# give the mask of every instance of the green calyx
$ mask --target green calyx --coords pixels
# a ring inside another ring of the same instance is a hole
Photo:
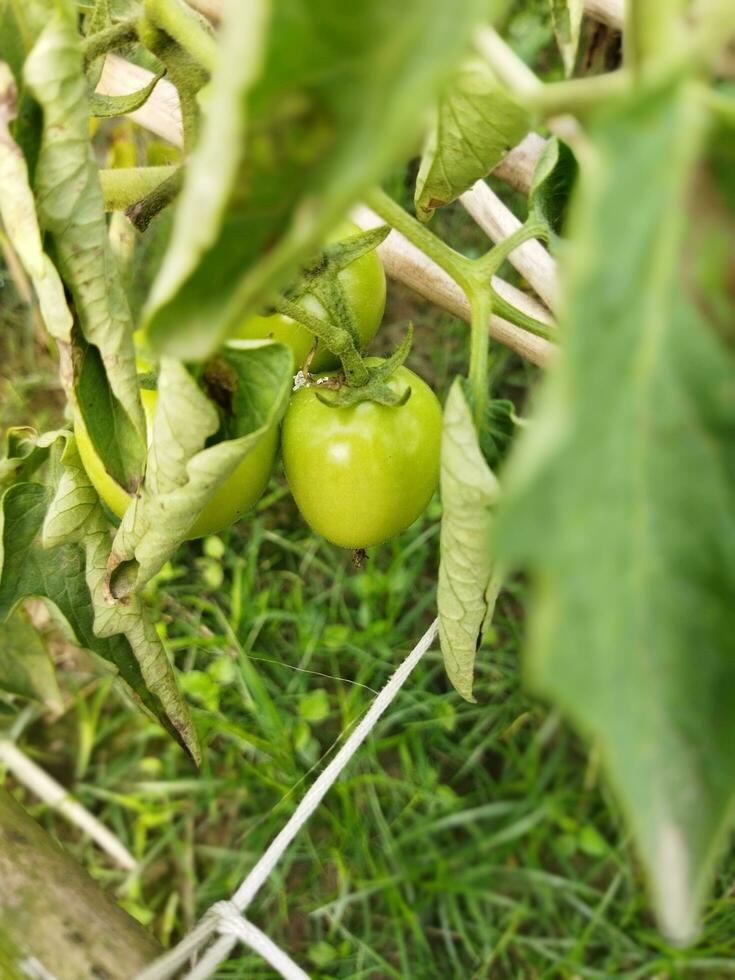
[[[404,340],[389,358],[373,364],[364,364],[369,377],[365,383],[357,387],[341,382],[338,377],[333,378],[315,379],[314,384],[320,388],[316,396],[322,403],[330,407],[347,407],[366,401],[370,401],[387,406],[399,406],[405,404],[411,396],[410,385],[398,390],[388,383],[391,376],[405,361],[410,351],[413,337],[413,326],[409,324]]]
[[[389,227],[383,226],[329,245],[310,263],[303,268],[299,280],[286,294],[275,298],[272,305],[274,310],[291,318],[306,328],[341,360],[346,386],[357,389],[371,384],[371,375],[360,353],[360,335],[339,274],[351,264],[378,246],[390,232]],[[326,317],[317,316],[298,301],[308,295],[316,297],[326,313]],[[387,405],[391,396],[388,392],[375,393]]]

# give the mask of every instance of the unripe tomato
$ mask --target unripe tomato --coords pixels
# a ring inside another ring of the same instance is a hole
[[[214,533],[231,525],[252,507],[263,493],[272,470],[277,446],[278,433],[275,425],[270,431],[266,432],[252,450],[241,462],[232,474],[219,488],[205,506],[189,531],[188,537],[192,539]],[[90,480],[101,499],[117,517],[122,518],[132,498],[108,473],[93,446],[81,416],[78,412],[74,424],[74,432],[81,459]],[[158,391],[142,389],[141,396],[150,434],[158,397]]]
[[[386,281],[382,263],[374,249],[350,263],[338,276],[352,311],[361,342],[361,347],[365,348],[376,334],[384,313],[386,297]],[[312,346],[314,338],[307,328],[285,315],[277,313],[268,316],[252,315],[233,334],[234,338],[251,339],[271,339],[282,342],[292,350],[296,366],[301,368]],[[329,370],[338,366],[338,359],[320,343],[311,365],[312,370],[316,372]],[[306,294],[297,301],[304,309],[325,320],[327,315],[320,301],[314,295]],[[361,229],[351,222],[344,222],[327,238],[327,243],[333,243],[360,233]]]
[[[348,407],[330,407],[317,398],[318,386],[304,387],[293,394],[284,419],[282,431],[282,453],[287,482],[302,515],[311,528],[338,546],[351,549],[367,548],[385,541],[409,527],[426,508],[438,483],[443,410],[435,394],[423,380],[403,366],[392,375],[388,383],[398,392],[409,386],[412,392],[406,404],[390,407],[367,401]]]

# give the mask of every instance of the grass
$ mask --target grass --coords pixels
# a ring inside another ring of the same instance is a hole
[[[502,595],[493,632],[478,655],[477,704],[465,703],[448,687],[438,651],[428,654],[380,725],[294,844],[250,911],[251,917],[316,978],[661,977],[717,977],[735,973],[735,901],[731,893],[735,854],[724,865],[697,944],[686,950],[671,949],[660,937],[647,910],[644,887],[614,803],[608,797],[597,766],[558,716],[525,694],[520,680],[524,592],[518,581]],[[81,655],[62,646],[59,672],[68,710],[53,722],[35,709],[24,709],[13,721],[21,745],[118,835],[141,863],[134,875],[115,870],[97,848],[17,788],[25,804],[120,901],[167,945],[183,935],[210,905],[230,894],[286,820],[309,782],[434,615],[438,502],[405,536],[372,552],[363,569],[355,571],[348,555],[312,536],[301,522],[279,474],[251,519],[221,536],[187,545],[149,587],[148,597],[191,702],[206,751],[201,773],[194,772],[180,751]],[[461,357],[464,328],[394,290],[386,328],[387,345],[409,315],[419,326],[413,365],[444,390]],[[216,976],[251,980],[273,976],[257,957],[240,949]],[[36,412],[44,422],[57,411],[51,370],[38,369]],[[502,363],[502,393],[521,397],[530,375],[513,359]],[[5,368],[4,389],[20,390],[16,371]],[[10,353],[27,357],[30,340]]]
[[[717,976],[732,972],[734,902],[728,891],[733,865],[725,866],[698,945],[686,951],[666,947],[651,922],[625,833],[592,762],[558,718],[523,694],[519,678],[522,588],[517,584],[501,600],[494,639],[481,650],[476,705],[463,702],[448,689],[438,652],[428,654],[378,729],[323,804],[252,907],[251,917],[318,978]],[[304,531],[279,485],[245,529],[189,546],[151,589],[150,598],[179,667],[207,750],[200,775],[193,772],[180,752],[125,702],[115,684],[91,679],[80,667],[63,673],[64,686],[73,694],[65,717],[50,726],[39,718],[27,726],[20,742],[122,838],[142,864],[131,876],[112,870],[97,850],[47,812],[33,811],[130,910],[167,943],[179,937],[210,904],[230,894],[292,811],[313,774],[432,617],[437,507],[402,539],[375,551],[363,571],[354,571],[348,558]],[[239,953],[216,976],[247,979],[272,976],[255,956]]]

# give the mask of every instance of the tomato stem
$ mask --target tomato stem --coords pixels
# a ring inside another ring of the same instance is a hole
[[[138,39],[136,23],[132,18],[106,27],[87,36],[82,43],[82,48],[85,64],[88,65],[98,57]]]
[[[527,221],[506,238],[496,244],[487,252],[475,261],[475,270],[488,279],[498,272],[501,265],[515,249],[531,239],[548,237],[548,228],[545,222],[534,216],[530,216]]]
[[[158,166],[154,167],[141,167],[101,169],[99,173],[104,199],[105,211],[124,211],[144,198],[174,174],[177,168],[173,166]]]
[[[469,297],[471,310],[471,336],[468,378],[473,397],[473,412],[475,428],[479,432],[484,419],[488,401],[488,365],[489,337],[488,324],[492,311],[492,297],[487,287],[473,289]]]
[[[468,296],[472,286],[472,273],[473,261],[457,252],[441,240],[379,188],[372,188],[365,197],[366,203],[386,222],[402,234],[428,256],[459,284]]]
[[[315,315],[299,304],[280,295],[274,302],[274,307],[279,312],[302,324],[323,342],[341,360],[348,386],[359,387],[367,383],[370,377],[369,372],[361,356],[349,331]]]
[[[213,33],[207,21],[193,10],[177,0],[144,0],[145,18],[172,38],[204,68],[211,74],[216,63],[217,47]]]

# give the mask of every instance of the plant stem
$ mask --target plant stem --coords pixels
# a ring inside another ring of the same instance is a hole
[[[629,91],[634,78],[627,69],[623,68],[606,74],[544,84],[537,92],[526,97],[525,103],[528,108],[544,118],[569,113],[579,117],[609,100],[619,97]]]
[[[369,381],[369,373],[350,333],[346,330],[316,316],[298,304],[283,297],[277,297],[274,305],[276,310],[302,324],[323,342],[341,361],[348,384],[353,387],[360,387]]]
[[[135,20],[128,20],[112,25],[94,33],[85,38],[82,44],[82,48],[85,64],[89,64],[97,58],[109,51],[119,48],[126,44],[137,40],[137,29]]]
[[[471,307],[471,336],[468,378],[473,397],[473,409],[475,428],[479,432],[484,421],[488,400],[488,385],[487,381],[489,341],[488,324],[492,311],[492,299],[489,289],[474,290],[469,298]]]
[[[144,197],[126,209],[126,216],[138,231],[142,233],[146,230],[150,222],[166,207],[173,202],[180,192],[183,185],[184,171],[182,167],[176,167],[166,179],[159,183]]]
[[[463,256],[447,245],[379,188],[372,188],[365,197],[365,203],[392,227],[398,231],[427,255],[459,284],[469,296],[469,292],[472,288],[472,271],[473,261]]]
[[[474,262],[477,272],[489,279],[496,274],[503,262],[514,250],[527,241],[537,238],[547,237],[548,231],[545,222],[535,217],[529,217],[527,221],[506,238],[496,244],[486,253]]]
[[[171,37],[203,67],[211,74],[216,62],[217,45],[208,22],[194,11],[178,0],[145,0],[145,17]]]
[[[142,167],[101,169],[99,173],[106,211],[124,211],[144,198],[165,181],[173,175],[177,168],[173,166],[158,166],[156,167]]]
[[[490,292],[492,299],[494,314],[522,328],[528,332],[547,340],[555,340],[554,332],[549,328],[547,324],[526,313],[510,303],[503,297],[490,285]]]
[[[544,86],[535,74],[507,43],[493,28],[486,26],[479,30],[475,38],[476,47],[488,63],[502,83],[522,99],[535,93]]]

